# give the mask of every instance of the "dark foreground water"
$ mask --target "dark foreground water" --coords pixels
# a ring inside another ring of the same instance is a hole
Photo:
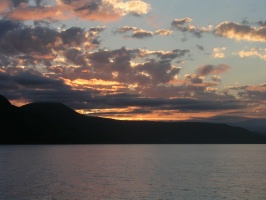
[[[0,200],[11,199],[37,199],[78,199],[195,199],[266,199],[266,145],[46,145],[34,146],[27,145],[23,146],[0,146]]]

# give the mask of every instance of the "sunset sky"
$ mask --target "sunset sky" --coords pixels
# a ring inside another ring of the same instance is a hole
[[[266,0],[142,0],[25,0],[0,0],[0,94],[5,96],[15,105],[20,106],[27,103],[40,101],[61,102],[81,113],[93,116],[132,120],[167,120],[178,121],[182,120],[228,123],[266,132]]]

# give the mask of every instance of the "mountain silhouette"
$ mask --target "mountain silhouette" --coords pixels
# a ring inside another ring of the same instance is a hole
[[[12,106],[11,104],[4,96],[0,95],[0,109],[7,109]]]
[[[63,104],[59,103],[44,102],[32,103],[19,107],[14,106],[4,97],[0,95],[0,144],[221,144],[266,143],[266,137],[243,128],[235,127],[224,124],[205,123],[195,122],[163,122],[141,121],[124,121],[95,117],[91,117],[80,114]]]

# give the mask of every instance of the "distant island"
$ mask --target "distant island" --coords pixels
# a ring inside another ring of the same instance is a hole
[[[0,95],[0,144],[266,144],[266,136],[255,133],[243,128],[231,126],[225,124],[192,122],[164,122],[142,121],[124,121],[95,117],[86,116],[78,113],[63,104],[59,103],[42,102],[32,103],[19,107],[12,105],[5,97]]]

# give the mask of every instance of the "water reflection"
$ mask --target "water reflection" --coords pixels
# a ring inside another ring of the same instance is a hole
[[[39,146],[0,146],[0,199],[177,199],[220,199],[224,198],[233,199],[257,199],[266,197],[266,182],[264,178],[266,174],[265,168],[266,160],[265,156],[266,150],[266,145],[50,145],[43,145]]]

